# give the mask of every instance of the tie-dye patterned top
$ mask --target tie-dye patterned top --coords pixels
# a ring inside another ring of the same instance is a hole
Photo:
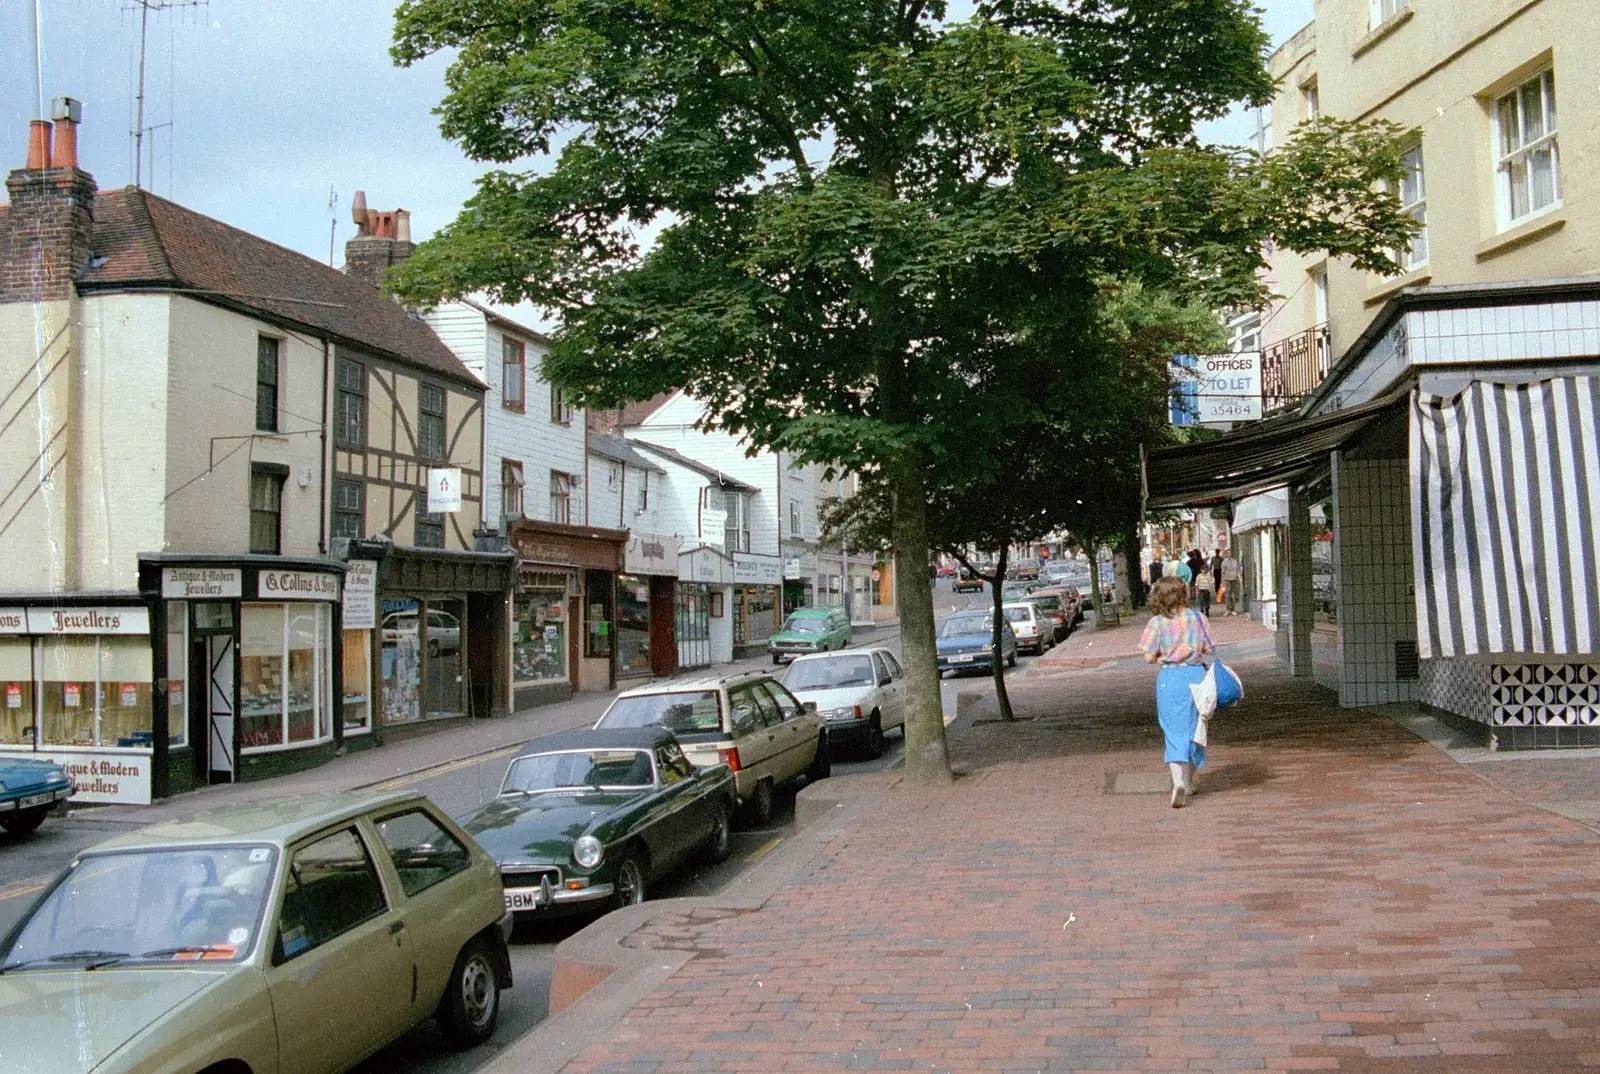
[[[1191,609],[1186,608],[1173,617],[1154,616],[1149,620],[1140,644],[1141,651],[1158,658],[1161,665],[1200,665],[1206,656],[1214,656],[1214,648],[1205,616]]]

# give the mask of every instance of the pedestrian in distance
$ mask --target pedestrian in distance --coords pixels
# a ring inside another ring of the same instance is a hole
[[[1152,616],[1144,632],[1140,646],[1147,663],[1160,665],[1156,685],[1157,716],[1165,738],[1165,757],[1173,783],[1171,807],[1181,809],[1195,792],[1198,770],[1206,764],[1206,749],[1194,742],[1199,716],[1190,687],[1199,683],[1207,674],[1206,659],[1216,657],[1206,618],[1187,606],[1186,586],[1177,579],[1163,578],[1154,588],[1149,601]]]
[[[1223,591],[1223,583],[1222,574],[1223,556],[1220,548],[1216,548],[1208,564],[1213,577],[1214,587],[1214,594],[1220,596]]]
[[[1192,578],[1192,570],[1185,559],[1174,558],[1175,565],[1168,576],[1178,578],[1183,584],[1187,594]]]
[[[1200,613],[1205,616],[1209,616],[1215,591],[1215,583],[1213,573],[1208,569],[1202,569],[1198,574],[1195,580],[1194,589]]]
[[[1223,560],[1221,573],[1226,603],[1226,614],[1230,616],[1238,614],[1242,598],[1242,574],[1239,561],[1230,549]]]
[[[1189,598],[1191,602],[1197,600],[1198,596],[1197,588],[1200,576],[1206,569],[1206,562],[1199,549],[1191,549],[1186,559],[1186,564],[1190,570],[1189,585]]]

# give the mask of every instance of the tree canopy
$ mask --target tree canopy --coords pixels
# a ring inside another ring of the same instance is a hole
[[[1197,144],[1194,124],[1270,98],[1265,38],[1250,0],[982,0],[971,18],[953,20],[936,0],[410,0],[397,11],[395,58],[403,64],[453,48],[441,126],[472,158],[515,166],[487,174],[457,220],[423,245],[391,281],[398,296],[421,305],[483,289],[504,302],[532,300],[562,320],[546,370],[586,406],[611,406],[677,388],[694,394],[723,428],[813,459],[882,472],[890,490],[894,548],[908,579],[927,561],[926,475],[980,475],[984,458],[1015,451],[1029,421],[1026,370],[1069,362],[1086,382],[1102,378],[1096,307],[1104,280],[1131,280],[1221,306],[1259,301],[1263,241],[1350,257],[1360,266],[1390,271],[1413,226],[1378,184],[1401,174],[1394,131],[1325,118],[1268,159]],[[948,773],[933,664],[931,592],[901,584],[902,645],[912,690],[906,754],[913,777]]]

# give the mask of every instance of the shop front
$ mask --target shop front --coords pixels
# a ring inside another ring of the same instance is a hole
[[[614,683],[613,663],[617,657],[617,579],[628,535],[623,531],[530,520],[513,521],[509,539],[518,559],[515,596],[512,603],[510,660],[508,686],[515,710],[567,699],[575,690],[608,690]]]
[[[630,533],[624,552],[623,572],[617,579],[617,674],[619,679],[670,676],[677,669],[675,588],[678,577],[678,551],[682,538]]]
[[[353,725],[343,715],[345,646],[340,617],[345,563],[330,559],[269,556],[191,555],[164,553],[139,557],[140,592],[149,603],[151,664],[166,673],[154,679],[151,738],[154,795],[161,796],[205,785],[260,779],[321,764],[336,754],[346,741],[371,729],[366,718]]]
[[[733,635],[733,659],[740,659],[765,653],[768,639],[780,627],[782,610],[782,561],[776,557],[736,552],[733,557],[734,588],[732,597]]]
[[[822,606],[822,599],[825,594],[819,579],[819,556],[814,550],[798,550],[792,549],[787,551],[783,563],[783,614],[786,615],[798,608]]]
[[[376,685],[379,734],[394,733],[431,721],[509,714],[511,700],[503,669],[508,662],[509,612],[515,561],[511,552],[477,552],[392,546],[380,541],[352,541],[351,558],[376,562],[375,603],[378,624],[372,680]]]

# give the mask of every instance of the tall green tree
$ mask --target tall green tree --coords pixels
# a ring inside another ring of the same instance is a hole
[[[708,404],[712,421],[757,443],[884,474],[889,482],[908,693],[907,768],[913,779],[949,779],[935,661],[931,588],[915,583],[928,559],[927,474],[970,466],[945,446],[962,441],[986,376],[1037,323],[1091,310],[1096,278],[1113,276],[1199,290],[1219,304],[1258,301],[1262,242],[1270,236],[1291,249],[1320,249],[1386,271],[1413,226],[1376,184],[1401,174],[1394,133],[1325,120],[1268,161],[1196,145],[1194,123],[1270,97],[1264,37],[1250,0],[980,0],[973,18],[952,22],[938,0],[409,0],[397,10],[395,57],[402,64],[453,49],[441,129],[475,159],[518,166],[489,173],[453,224],[421,247],[393,281],[397,295],[419,304],[484,289],[502,301],[533,300],[562,319],[547,369],[585,405],[610,406],[680,387]]]

